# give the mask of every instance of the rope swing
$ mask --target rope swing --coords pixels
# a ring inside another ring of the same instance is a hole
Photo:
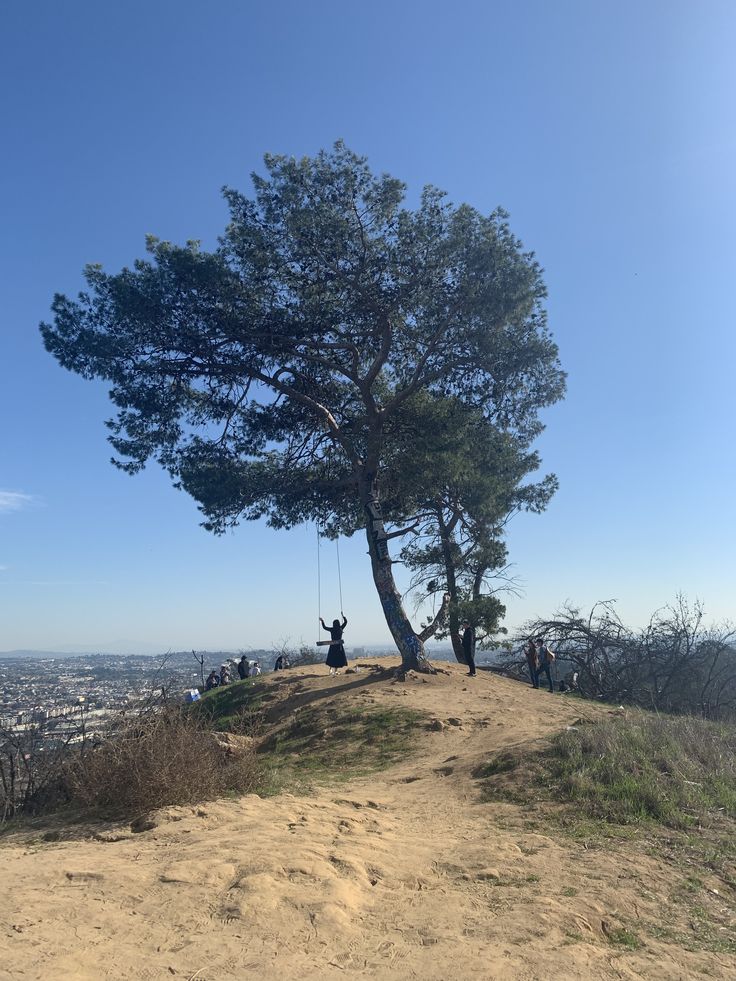
[[[321,538],[319,524],[315,523],[316,534],[317,538],[317,605],[318,609],[317,626],[317,636],[320,637],[321,615],[321,600],[322,596],[321,581]],[[339,544],[339,540],[335,538],[337,571],[340,609],[340,613],[344,618],[343,607],[343,596]],[[317,639],[316,646],[324,646],[329,645],[331,641]]]
[[[343,609],[343,600],[341,576],[340,556],[339,547],[339,539],[335,539],[337,561],[338,581],[339,590],[340,608],[341,615],[344,616]]]
[[[317,637],[320,638],[321,602],[321,572],[320,549],[320,544],[319,525],[315,523],[317,538],[317,603],[318,607],[317,630]],[[318,639],[316,644],[320,645],[320,640]]]

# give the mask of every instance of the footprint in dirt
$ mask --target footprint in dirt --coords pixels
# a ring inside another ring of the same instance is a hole
[[[384,876],[383,872],[375,866],[365,865],[365,871],[371,885],[372,886],[378,885],[382,880]]]
[[[349,862],[343,860],[333,854],[329,855],[328,860],[335,869],[338,874],[350,878],[358,878],[358,872],[355,866]]]
[[[232,905],[224,905],[219,907],[213,906],[208,906],[208,913],[210,918],[219,920],[227,924],[240,920],[242,915],[239,907]]]

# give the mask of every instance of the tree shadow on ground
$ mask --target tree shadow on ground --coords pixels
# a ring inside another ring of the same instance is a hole
[[[0,829],[0,850],[5,846],[32,848],[48,848],[71,841],[96,840],[103,842],[114,842],[128,839],[155,826],[155,822],[148,823],[145,815],[132,820],[117,813],[101,811],[94,813],[63,808],[54,812],[34,816],[24,815],[10,821]]]
[[[302,683],[317,679],[325,680],[324,674],[315,672],[308,675],[296,675],[273,682],[269,687],[276,689],[273,702],[264,708],[267,723],[276,724],[292,714],[297,710],[331,698],[337,694],[345,694],[385,682],[400,684],[395,667],[385,667],[375,664],[363,664],[359,675],[353,681],[353,676],[338,675],[329,687],[315,689],[307,687]],[[341,680],[345,677],[351,677],[350,681],[346,683]],[[369,672],[364,675],[363,670]]]

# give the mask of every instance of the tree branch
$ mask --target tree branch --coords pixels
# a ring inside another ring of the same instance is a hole
[[[390,540],[397,537],[401,537],[407,534],[411,533],[418,535],[417,527],[419,522],[417,521],[412,525],[405,528],[396,530],[386,534],[386,540]]]
[[[346,438],[335,418],[328,408],[316,400],[279,380],[278,375],[282,373],[297,374],[294,369],[281,368],[273,376],[257,371],[252,371],[251,375],[267,386],[295,401],[310,408],[317,416],[323,420],[335,442],[344,450],[355,470],[360,467],[361,460],[350,440]]]
[[[417,635],[421,642],[423,643],[428,639],[435,634],[437,630],[441,625],[445,618],[450,605],[451,597],[449,593],[444,593],[442,604],[431,622]]]

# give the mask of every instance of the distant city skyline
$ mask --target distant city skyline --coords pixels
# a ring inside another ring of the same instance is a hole
[[[125,639],[153,650],[311,644],[319,637],[317,619],[340,613],[333,544],[322,545],[322,602],[318,611],[315,528],[276,532],[254,522],[218,539],[201,530],[196,505],[153,467],[132,479],[110,466],[104,421],[112,414],[104,386],[64,373],[43,349],[38,331],[55,293],[79,291],[86,262],[116,271],[143,255],[146,232],[179,242],[198,237],[210,249],[227,220],[219,189],[224,183],[250,194],[250,170],[262,171],[262,153],[313,154],[340,137],[372,165],[407,182],[410,206],[427,183],[488,213],[500,204],[510,212],[510,226],[545,267],[550,323],[569,380],[566,400],[543,414],[542,470],[558,474],[561,488],[543,516],[519,515],[508,526],[509,557],[522,595],[507,598],[509,630],[568,601],[586,610],[597,600],[616,598],[623,621],[638,627],[679,592],[703,600],[709,621],[734,618],[736,524],[733,514],[733,366],[736,360],[731,285],[736,258],[736,132],[734,125],[736,8],[724,0],[549,4],[541,1],[375,4],[367,11],[328,0],[310,6],[284,0],[265,6],[130,1],[117,8],[82,0],[72,5],[17,6],[4,10],[0,46],[6,144],[0,189],[3,219],[0,354],[0,649],[101,649]],[[390,644],[361,535],[340,543],[348,645]]]

